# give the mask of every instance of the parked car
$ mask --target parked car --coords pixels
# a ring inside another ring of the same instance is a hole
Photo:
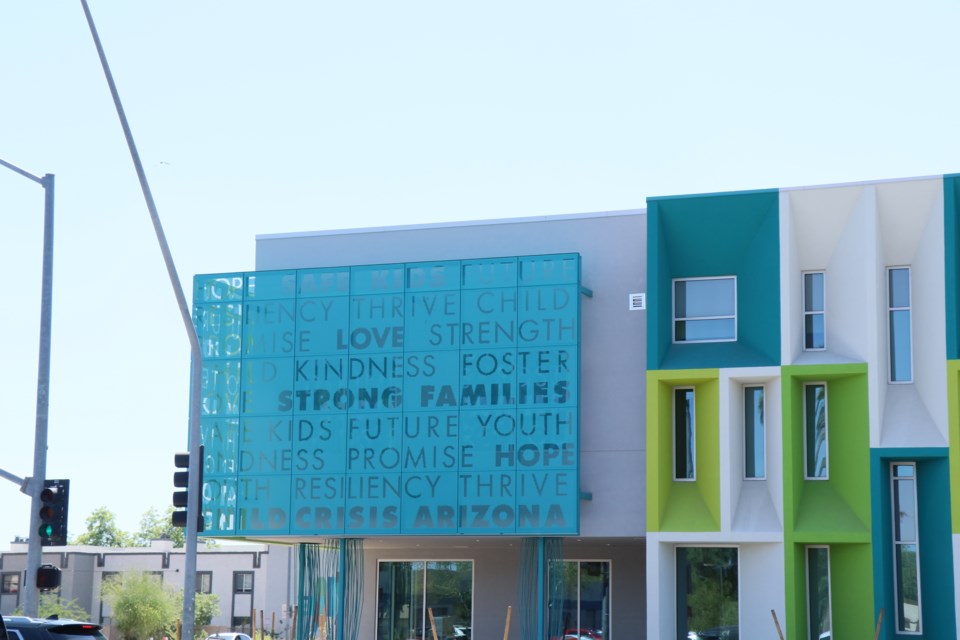
[[[689,632],[688,636],[689,640],[739,640],[739,629],[737,625],[727,625],[704,630],[697,632]]]
[[[41,619],[22,616],[3,616],[3,626],[5,626],[8,640],[106,640],[100,625],[93,623],[62,619]]]
[[[554,640],[603,640],[603,634],[601,630],[582,628],[569,628],[564,631],[563,635],[558,638],[555,637]]]
[[[213,634],[207,637],[206,640],[252,640],[250,636],[244,633],[236,632],[218,632],[220,633]]]

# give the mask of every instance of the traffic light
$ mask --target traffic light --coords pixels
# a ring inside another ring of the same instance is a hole
[[[175,467],[186,470],[174,472],[174,486],[183,490],[173,492],[173,506],[177,509],[182,509],[173,512],[171,518],[173,527],[187,528],[187,515],[190,457],[189,453],[176,453],[175,458]],[[197,521],[197,532],[204,532],[204,523],[202,511],[203,470],[204,446],[200,444],[199,451],[199,475],[197,484],[200,494],[200,500],[198,500]]]
[[[69,480],[45,480],[43,488],[40,495],[39,526],[38,532],[42,546],[62,546],[67,544],[67,538],[68,505],[69,495]]]
[[[37,588],[41,591],[48,591],[56,589],[61,585],[61,571],[59,567],[51,564],[43,564],[38,567],[36,581]]]

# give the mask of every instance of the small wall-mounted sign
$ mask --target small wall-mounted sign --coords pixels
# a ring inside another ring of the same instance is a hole
[[[645,293],[633,293],[629,294],[629,304],[628,306],[629,310],[634,311],[646,310],[646,294]]]

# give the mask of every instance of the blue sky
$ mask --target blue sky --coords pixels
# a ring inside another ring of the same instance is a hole
[[[253,269],[256,234],[641,208],[649,196],[822,184],[958,172],[960,84],[956,83],[960,5],[952,1],[807,3],[591,0],[349,2],[168,0],[132,2],[89,0],[139,148],[185,291],[195,273]],[[92,509],[106,504],[124,529],[136,529],[143,511],[170,503],[173,452],[186,447],[189,358],[188,342],[79,0],[0,1],[0,157],[35,174],[56,173],[57,204],[48,476],[72,479],[70,533],[78,534]],[[0,320],[0,467],[19,476],[32,473],[43,196],[42,188],[0,167],[0,266],[5,294]],[[0,545],[28,532],[29,500],[10,482],[0,480]]]

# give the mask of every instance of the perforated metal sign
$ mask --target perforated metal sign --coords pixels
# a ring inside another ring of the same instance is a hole
[[[202,435],[206,450],[203,503],[207,534],[218,536],[576,534],[579,529],[579,403],[580,257],[574,254],[207,275],[195,276],[194,319],[203,350]]]

